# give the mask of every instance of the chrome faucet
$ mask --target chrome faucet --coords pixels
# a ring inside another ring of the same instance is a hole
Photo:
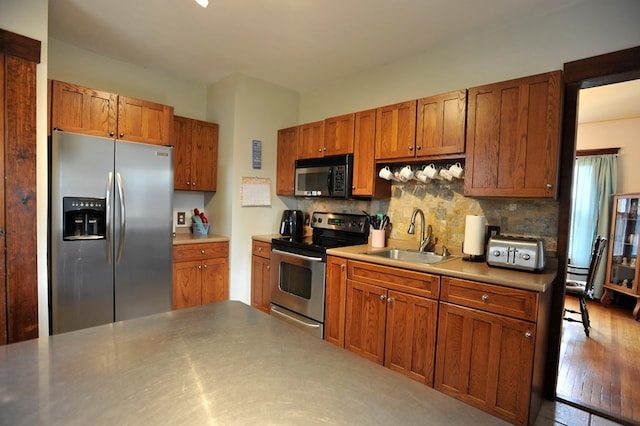
[[[417,207],[413,212],[411,219],[411,223],[407,232],[412,235],[415,234],[415,220],[417,215],[420,214],[421,221],[420,224],[420,236],[419,251],[424,251],[430,245],[432,237],[432,227],[433,226],[429,225],[427,234],[425,237],[425,219],[424,214],[422,210]]]

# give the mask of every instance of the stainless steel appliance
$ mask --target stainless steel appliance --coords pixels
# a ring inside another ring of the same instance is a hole
[[[301,328],[318,337],[323,338],[326,265],[326,249],[367,243],[369,232],[369,217],[365,215],[314,212],[312,216],[311,225],[313,232],[311,236],[302,238],[284,237],[272,239],[271,268],[271,313]]]
[[[295,186],[294,195],[308,197],[346,198],[350,198],[352,185],[353,163],[353,158],[352,154],[347,154],[343,155],[331,156],[319,158],[296,160],[295,167]]]
[[[544,241],[540,239],[499,235],[490,238],[488,243],[487,256],[487,262],[490,266],[494,266],[527,271],[539,272],[544,269],[545,264]]]
[[[54,334],[171,310],[172,304],[172,237],[173,149],[168,147],[119,141],[111,139],[54,131],[51,138],[50,155],[49,232],[49,278],[50,332]]]
[[[289,236],[298,238],[303,236],[304,232],[304,216],[302,210],[284,210],[281,220],[280,229],[280,234],[283,236]]]

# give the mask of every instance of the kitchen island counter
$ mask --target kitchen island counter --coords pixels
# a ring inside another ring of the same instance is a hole
[[[368,424],[496,425],[507,423],[407,378],[307,334],[281,321],[239,302],[227,301],[7,345],[0,348],[0,424],[24,425],[59,424]]]

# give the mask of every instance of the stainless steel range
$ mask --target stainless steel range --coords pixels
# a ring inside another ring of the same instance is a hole
[[[272,239],[271,270],[271,313],[323,339],[326,265],[326,249],[367,243],[369,232],[369,218],[365,215],[316,212],[311,217],[312,236],[300,238],[284,237]]]

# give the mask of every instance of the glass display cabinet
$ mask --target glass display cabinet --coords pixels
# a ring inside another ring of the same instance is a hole
[[[636,299],[636,304],[633,311],[634,318],[638,319],[640,308],[640,299],[638,266],[638,247],[640,231],[640,218],[637,214],[640,200],[640,193],[615,195],[612,215],[611,232],[609,238],[608,258],[606,279],[604,285],[604,292],[601,298],[601,304],[606,305],[611,304],[614,293],[623,293]]]

